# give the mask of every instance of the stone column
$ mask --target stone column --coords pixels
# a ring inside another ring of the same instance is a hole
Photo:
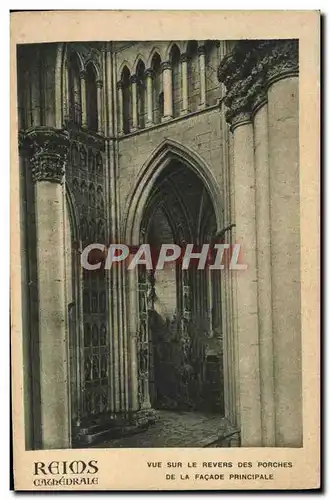
[[[34,407],[33,403],[35,395],[33,389],[33,364],[36,364],[36,356],[33,360],[31,354],[33,351],[33,332],[30,325],[31,305],[31,301],[30,296],[31,292],[29,266],[29,254],[28,235],[31,230],[29,223],[29,209],[27,189],[28,160],[25,156],[24,143],[24,138],[23,134],[19,134],[19,198],[20,208],[17,215],[18,219],[19,237],[19,248],[16,248],[20,255],[21,273],[21,309],[20,313],[22,322],[22,342],[24,373],[24,414],[25,444],[26,450],[32,450],[37,447],[37,440],[33,432],[38,420],[33,411]]]
[[[268,124],[266,95],[262,95],[262,100],[254,110],[253,124],[254,128],[254,138],[256,181],[257,259],[259,321],[260,341],[260,358],[261,384],[261,410],[263,441],[264,446],[275,446],[275,408],[274,404],[273,341],[272,308],[271,252],[270,223],[270,203],[269,170],[268,131]]]
[[[257,272],[256,249],[256,216],[254,159],[253,148],[253,129],[249,114],[241,113],[232,125],[233,139],[235,202],[235,216],[237,243],[240,243],[242,259],[247,266],[247,270],[234,271],[237,275],[237,293],[238,315],[237,321],[238,333],[239,374],[241,423],[242,421],[241,436],[242,446],[262,446],[261,427],[260,377],[259,368],[259,343],[258,310]]]
[[[151,68],[145,72],[146,81],[147,93],[147,120],[146,125],[147,127],[153,125],[153,73]]]
[[[139,320],[137,342],[137,356],[139,368],[138,377],[139,375],[140,386],[141,410],[148,411],[151,407],[149,389],[149,336],[150,334],[149,329],[148,306],[148,299],[149,285],[148,285],[146,272],[143,273],[143,281],[138,281],[139,315]]]
[[[173,118],[173,107],[172,84],[172,67],[170,61],[162,62],[161,69],[162,67],[163,82],[164,104],[164,115],[162,119],[164,122],[172,118]]]
[[[118,81],[117,84],[118,105],[118,134],[123,136],[124,132],[124,126],[123,111],[124,113],[123,104],[123,81]]]
[[[239,405],[236,388],[238,387],[239,379],[237,375],[238,360],[236,354],[236,331],[234,319],[237,319],[236,309],[237,305],[232,298],[236,297],[235,290],[235,276],[226,265],[224,270],[220,272],[221,280],[221,300],[222,306],[221,311],[223,338],[224,381],[225,415],[235,427],[239,425]],[[233,171],[231,159],[231,152],[232,134],[229,133],[229,128],[225,118],[225,112],[220,112],[221,127],[223,147],[222,150],[223,180],[224,214],[223,223],[223,227],[228,227],[235,222],[234,193]],[[235,228],[233,227],[230,232],[226,232],[223,238],[219,242],[231,244],[236,241],[235,234]],[[226,55],[226,49],[225,42],[220,44],[219,53],[220,60]],[[224,85],[221,85],[221,97],[224,97]]]
[[[206,105],[206,83],[205,62],[205,46],[199,46],[198,49],[199,64],[200,80],[200,101],[199,108],[204,108]]]
[[[132,75],[130,79],[132,95],[132,132],[138,129],[138,112],[137,91],[137,79],[136,75]]]
[[[181,63],[181,67],[182,91],[182,107],[181,114],[184,114],[183,115],[188,113],[188,57],[186,53],[185,53],[183,54],[182,54],[180,59]]]
[[[104,131],[103,118],[102,92],[103,88],[103,82],[100,80],[96,82],[97,90],[97,101],[98,121],[98,133],[103,133]]]
[[[207,293],[208,315],[208,319],[209,329],[208,333],[210,337],[213,337],[213,331],[214,327],[213,322],[213,317],[214,297],[213,282],[212,277],[212,273],[215,271],[211,271],[208,265],[207,270]]]
[[[155,421],[155,412],[152,408],[150,403],[149,386],[149,366],[150,346],[148,312],[148,293],[149,287],[146,273],[140,271],[135,268],[131,270],[127,269],[126,272],[125,308],[128,313],[127,329],[129,356],[129,366],[128,370],[129,382],[129,409],[131,413],[131,419],[138,426],[144,426]],[[130,258],[133,258],[135,252],[131,252]]]
[[[70,444],[69,385],[67,314],[65,295],[66,286],[64,252],[64,201],[63,186],[67,144],[67,137],[61,132],[52,130],[44,131],[35,129],[28,133],[27,139],[32,145],[33,151],[31,162],[33,179],[35,183],[36,219],[38,281],[40,381],[42,449],[69,448]]]
[[[298,94],[299,90],[298,71],[298,41],[283,41],[272,44],[268,72],[268,81],[269,167],[270,175],[272,285],[274,354],[276,422],[276,446],[302,446],[302,387],[301,344],[300,253],[300,215],[299,192],[299,113]]]
[[[82,127],[87,128],[87,113],[86,92],[86,73],[87,72],[83,71],[80,73],[81,87],[81,123]]]
[[[247,266],[245,270],[231,271],[235,276],[235,297],[237,316],[236,320],[237,336],[233,348],[238,357],[238,363],[240,414],[236,420],[240,421],[242,446],[262,446],[261,401],[261,385],[259,337],[259,322],[257,270],[256,215],[256,187],[254,153],[254,137],[251,116],[252,107],[251,100],[255,90],[252,77],[247,80],[242,75],[242,65],[250,63],[249,58],[250,43],[241,42],[237,49],[223,58],[220,65],[218,75],[220,81],[225,83],[227,92],[224,102],[227,107],[226,118],[230,125],[233,136],[232,150],[233,160],[234,216],[236,242],[241,245],[241,260]]]

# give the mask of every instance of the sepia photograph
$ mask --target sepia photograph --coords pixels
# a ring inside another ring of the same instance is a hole
[[[15,49],[16,146],[18,166],[18,193],[14,209],[19,213],[18,256],[20,264],[20,359],[15,369],[22,370],[22,439],[25,452],[38,452],[34,467],[34,487],[47,471],[43,453],[50,450],[81,450],[85,472],[94,467],[97,450],[169,449],[247,448],[301,450],[306,446],[307,435],[303,411],[303,297],[301,130],[300,116],[302,47],[298,36],[231,37],[216,31],[201,39],[181,36],[177,25],[177,38],[116,39],[79,38],[17,43]],[[256,461],[257,477],[243,469],[230,480],[271,479],[270,468],[294,469],[294,462],[278,452],[276,459]],[[226,456],[220,467],[250,467]],[[173,461],[171,467],[185,467],[182,459]],[[157,459],[147,467],[163,467]]]
[[[26,440],[28,449],[85,446],[117,447],[302,446],[299,221],[299,49],[297,40],[169,41],[28,44],[17,47],[19,138],[22,175],[26,282],[25,367]],[[212,269],[212,253],[220,243],[231,245],[239,242],[246,269]],[[116,261],[106,267],[102,248],[91,248],[93,244],[109,246],[123,243],[134,256],[141,244],[150,244],[151,267],[141,253],[134,270],[126,267],[119,248],[112,246]],[[182,250],[194,244],[187,270],[181,257],[157,270],[156,258],[163,245],[176,245]],[[91,270],[81,265],[81,255],[89,245],[92,262]],[[210,260],[203,267],[196,262],[203,257],[203,244],[208,244]]]

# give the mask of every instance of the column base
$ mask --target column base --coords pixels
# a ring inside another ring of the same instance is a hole
[[[141,409],[136,412],[132,415],[132,422],[139,428],[143,428],[148,426],[152,424],[156,421],[156,413],[154,409],[152,408],[147,408],[145,409]]]
[[[88,447],[112,439],[135,433],[145,429],[156,421],[156,411],[152,408],[146,408],[135,412],[117,413],[109,415],[101,424],[82,425],[73,429],[74,438],[73,439],[73,448],[79,448]]]
[[[180,116],[184,116],[190,113],[190,110],[189,109],[185,109],[180,111]]]
[[[202,103],[198,105],[198,110],[202,110],[206,108],[207,106],[207,104],[206,103]]]
[[[147,121],[145,125],[147,127],[145,128],[153,127],[151,126],[155,125],[153,121]]]
[[[164,116],[161,118],[161,122],[163,123],[169,121],[173,119],[173,116],[171,115],[167,115],[169,116]]]

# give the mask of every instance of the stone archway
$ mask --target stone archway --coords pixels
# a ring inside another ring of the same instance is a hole
[[[134,313],[139,322],[128,319],[129,331],[136,340],[131,347],[136,351],[131,358],[135,360],[131,376],[137,378],[134,408],[142,410],[153,408],[215,411],[224,414],[223,347],[223,337],[221,317],[220,275],[212,277],[207,269],[200,271],[194,266],[184,272],[180,262],[173,268],[155,272],[139,269],[134,279],[128,279],[130,319]],[[129,213],[127,219],[136,222],[130,228],[135,243],[149,243],[156,254],[162,243],[174,243],[184,247],[188,242],[198,246],[210,242],[218,230],[218,218],[214,206],[215,187],[211,191],[203,178],[203,167],[196,171],[196,164],[189,163],[169,147],[145,187],[145,192],[141,191],[139,201],[143,200],[143,208],[138,202],[134,213]],[[136,301],[134,289],[138,296]]]

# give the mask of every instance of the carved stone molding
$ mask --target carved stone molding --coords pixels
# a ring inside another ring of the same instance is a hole
[[[24,151],[28,154],[32,170],[32,177],[34,182],[41,181],[46,181],[58,183],[63,183],[68,153],[69,141],[69,137],[67,132],[60,130],[43,127],[36,127],[25,132],[24,137],[20,142],[24,144]]]
[[[123,81],[119,80],[121,81],[118,81],[116,85],[117,89],[118,90],[119,90],[123,89],[124,85]]]
[[[294,40],[286,40],[273,44],[271,54],[269,55],[267,61],[267,55],[265,58],[268,65],[267,71],[268,85],[282,78],[290,76],[298,76],[299,72],[299,52],[298,41]]]
[[[145,77],[148,78],[153,78],[153,73],[154,73],[152,68],[149,68],[145,70]]]
[[[246,40],[237,42],[232,51],[223,58],[218,69],[218,80],[224,83],[227,91],[224,102],[228,109],[226,113],[226,120],[233,128],[239,124],[251,119],[252,114],[267,100],[267,91],[270,85],[281,78],[299,75],[298,40],[269,40],[263,41]]]
[[[172,69],[172,65],[170,61],[165,61],[161,63],[161,70],[163,71],[167,70],[171,70]]]
[[[134,74],[132,75],[131,75],[130,79],[130,83],[132,84],[136,84],[137,82],[137,76],[138,75]]]

